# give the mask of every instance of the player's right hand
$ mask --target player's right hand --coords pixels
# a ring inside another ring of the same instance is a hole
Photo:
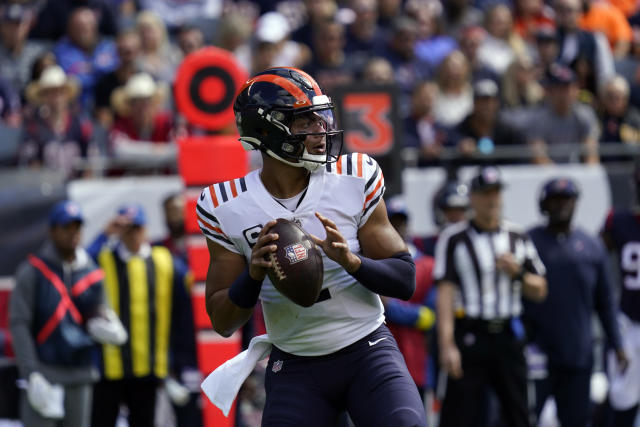
[[[450,344],[440,349],[440,360],[441,366],[447,373],[451,378],[457,379],[461,378],[463,375],[460,352],[455,344]]]
[[[276,251],[277,247],[273,242],[278,239],[278,235],[274,233],[269,233],[269,229],[276,224],[276,220],[271,220],[265,224],[260,232],[255,244],[252,249],[249,267],[249,275],[255,280],[263,280],[267,274],[267,270],[273,266],[269,258],[269,254]]]

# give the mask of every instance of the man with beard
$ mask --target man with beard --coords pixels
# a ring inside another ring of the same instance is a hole
[[[615,318],[615,310],[606,251],[600,240],[580,229],[572,227],[571,223],[579,193],[577,186],[570,178],[557,178],[549,181],[543,186],[539,199],[540,212],[548,218],[547,224],[536,227],[528,232],[547,270],[548,296],[543,302],[524,301],[525,317],[529,323],[532,342],[547,356],[547,377],[536,382],[536,415],[540,414],[548,396],[554,396],[561,425],[565,427],[589,425],[590,407],[590,384],[593,361],[593,341],[591,321],[592,313],[596,311],[619,363],[626,365],[627,357],[622,347],[619,330]]]

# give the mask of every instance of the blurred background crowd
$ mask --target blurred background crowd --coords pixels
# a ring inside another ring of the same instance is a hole
[[[633,0],[450,0],[389,0],[243,1],[203,0],[194,2],[130,0],[5,1],[0,12],[0,121],[3,127],[2,165],[63,170],[72,177],[175,171],[175,138],[204,131],[189,125],[176,111],[171,90],[177,67],[186,55],[208,44],[229,50],[250,74],[271,66],[298,66],[314,76],[329,94],[350,83],[392,84],[400,91],[400,112],[403,120],[405,160],[421,166],[474,162],[476,155],[491,154],[507,163],[617,160],[635,148],[640,128],[640,71],[640,16]]]

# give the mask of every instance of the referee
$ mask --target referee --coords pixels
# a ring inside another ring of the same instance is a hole
[[[526,365],[523,352],[524,330],[519,319],[522,309],[521,296],[537,302],[543,300],[547,292],[544,268],[532,243],[524,233],[501,219],[503,183],[496,167],[483,167],[470,183],[472,216],[470,220],[455,224],[444,230],[437,243],[434,279],[438,286],[437,299],[437,316],[441,366],[448,374],[447,388],[441,413],[440,427],[476,425],[483,412],[486,388],[491,386],[501,403],[506,425],[513,427],[529,426],[526,374]]]

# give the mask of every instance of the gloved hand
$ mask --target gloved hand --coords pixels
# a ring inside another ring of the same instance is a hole
[[[29,402],[33,409],[45,418],[56,419],[61,419],[65,416],[64,405],[64,390],[62,386],[49,383],[43,375],[38,372],[32,372],[29,377],[27,387],[27,397]]]
[[[113,310],[109,308],[105,308],[100,315],[90,318],[86,323],[87,330],[93,339],[103,344],[122,345],[127,341],[128,335],[120,320]]]
[[[172,377],[168,377],[165,381],[165,389],[170,399],[175,405],[179,406],[183,406],[187,404],[189,400],[190,396],[190,392],[188,388],[181,384]]]

